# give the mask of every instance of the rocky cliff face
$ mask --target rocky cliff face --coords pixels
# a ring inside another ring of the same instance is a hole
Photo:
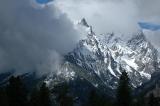
[[[78,24],[78,29],[79,27],[85,31],[82,33],[87,35],[86,39],[79,41],[76,48],[65,56],[65,61],[61,68],[60,68],[59,74],[55,75],[58,76],[53,78],[52,80],[53,76],[47,77],[49,78],[45,80],[50,84],[52,83],[50,82],[63,81],[67,80],[67,81],[76,79],[78,77],[87,81],[97,88],[100,88],[115,89],[118,83],[118,80],[121,74],[121,72],[125,70],[128,74],[129,75],[132,87],[136,88],[146,82],[150,80],[152,74],[158,71],[158,58],[157,51],[150,42],[146,39],[145,35],[141,32],[135,35],[128,40],[124,40],[120,38],[120,37],[113,33],[104,34],[98,35],[96,35],[91,26],[89,26],[85,19],[82,19]]]

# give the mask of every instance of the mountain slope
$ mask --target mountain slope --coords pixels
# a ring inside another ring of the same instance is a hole
[[[93,32],[92,27],[88,25],[84,18],[79,24],[80,26],[85,28],[87,32],[87,38],[83,40],[81,40],[75,49],[66,56],[66,60],[77,66],[82,68],[90,72],[90,74],[94,75],[94,73],[97,77],[97,79],[99,79],[103,82],[106,87],[111,87],[109,88],[114,89],[116,88],[118,79],[123,69],[127,71],[129,76],[130,77],[132,86],[136,88],[137,87],[141,85],[141,84],[150,80],[152,74],[157,71],[157,62],[158,64],[157,57],[157,51],[152,45],[145,37],[145,35],[141,32],[136,35],[135,35],[130,39],[128,41],[124,41],[116,35],[112,33],[111,34],[107,34],[97,35]]]

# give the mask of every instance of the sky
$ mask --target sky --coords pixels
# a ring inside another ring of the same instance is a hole
[[[78,20],[84,17],[85,17],[89,24],[93,26],[94,31],[98,34],[109,32],[120,33],[126,37],[123,39],[129,38],[133,35],[134,35],[141,30],[144,30],[144,32],[146,36],[151,42],[154,46],[159,47],[160,47],[160,9],[159,4],[160,6],[160,0],[55,0],[56,5],[62,12],[66,13],[69,18],[73,21]]]
[[[67,17],[67,16],[59,11],[58,8],[55,8],[54,4],[49,4],[46,6],[39,5],[36,1],[26,0],[13,0],[15,1],[7,0],[1,0],[0,3],[0,59],[0,72],[5,72],[11,70],[16,70],[16,74],[21,74],[24,72],[35,71],[36,69],[37,74],[44,74],[53,71],[56,66],[60,60],[61,56],[58,55],[64,55],[75,47],[76,44],[81,38],[75,29],[71,21]]]
[[[145,22],[140,22],[138,23],[141,28],[144,29],[153,31],[157,31],[160,30],[160,25],[158,24],[149,23]]]
[[[50,2],[54,0],[37,0],[35,1],[41,4],[45,4]]]
[[[0,0],[0,73],[6,72],[10,70],[16,70],[16,74],[21,74],[25,72],[29,72],[36,71],[37,75],[41,75],[46,74],[50,72],[54,72],[63,59],[63,55],[67,54],[69,52],[74,49],[79,40],[85,38],[85,35],[80,34],[78,30],[75,27],[74,23],[80,19],[85,18],[90,25],[92,25],[94,30],[96,34],[106,33],[111,32],[120,33],[127,38],[136,33],[141,29],[145,29],[146,36],[156,47],[160,46],[160,11],[159,3],[160,5],[160,0]]]

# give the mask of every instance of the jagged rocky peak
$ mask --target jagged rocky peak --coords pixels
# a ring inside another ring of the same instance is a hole
[[[143,32],[141,32],[135,35],[133,35],[133,36],[129,41],[128,39],[128,43],[127,41],[128,46],[132,47],[130,46],[138,46],[136,47],[141,46],[146,46],[144,45],[140,45],[146,43],[146,42],[149,43],[149,42],[146,38]]]
[[[127,41],[122,41],[124,40],[120,38],[120,34],[118,35],[114,33],[110,33],[98,35],[93,31],[91,26],[89,25],[85,19],[82,19],[79,23],[78,25],[83,26],[84,29],[87,29],[86,38],[82,40],[80,40],[75,49],[69,53],[65,56],[65,63],[67,62],[72,65],[63,65],[62,72],[58,75],[65,77],[67,78],[65,79],[72,79],[72,80],[78,76],[79,77],[86,80],[90,83],[96,87],[100,87],[107,88],[116,89],[118,82],[118,80],[120,76],[122,71],[125,70],[128,74],[131,80],[131,85],[135,88],[150,80],[151,79],[151,75],[156,72],[157,62],[157,54],[156,50],[152,45],[146,38],[144,34],[140,32]]]
[[[87,22],[85,18],[84,18],[78,23],[80,24],[87,27],[90,27]]]
[[[92,26],[90,26],[87,22],[85,18],[81,19],[78,23],[78,25],[84,27],[85,28],[85,32],[87,32],[87,36],[86,34],[87,38],[88,36],[92,36],[96,34],[93,32]]]
[[[144,31],[139,31],[138,33],[133,35],[131,39],[129,41],[133,40],[146,41],[147,40],[143,32]]]
[[[121,35],[120,34],[116,34],[112,32],[113,33],[101,34],[96,36],[99,38],[100,42],[101,42],[106,45],[109,46],[113,44],[120,43],[121,43],[124,41],[121,39]]]
[[[152,74],[156,71],[155,66],[156,68],[155,64],[157,60],[156,50],[149,41],[148,42],[145,36],[142,32],[140,32],[132,37],[131,39],[127,41],[123,41],[120,37],[120,35],[115,35],[117,34],[112,33],[97,35],[94,33],[88,33],[87,38],[81,41],[80,46],[76,46],[78,47],[73,51],[68,54],[68,61],[72,62],[79,67],[89,70],[90,70],[90,72],[95,74],[97,75],[97,79],[101,79],[101,80],[104,84],[105,85],[112,88],[116,88],[118,79],[121,73],[120,66],[127,71],[131,80],[133,88],[134,87],[136,87],[141,85],[141,84],[150,80]],[[87,23],[85,19],[81,19],[84,20],[81,22],[86,23]]]

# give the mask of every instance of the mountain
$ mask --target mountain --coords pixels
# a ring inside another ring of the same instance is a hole
[[[53,89],[55,85],[66,82],[70,85],[71,93],[75,94],[82,99],[80,101],[85,101],[87,96],[83,96],[89,94],[90,89],[97,89],[101,92],[111,97],[115,96],[115,89],[117,88],[118,82],[121,72],[125,70],[128,73],[132,87],[137,91],[140,92],[144,89],[147,89],[154,85],[156,80],[159,80],[158,74],[155,73],[160,73],[159,70],[160,64],[157,50],[156,50],[152,44],[148,41],[143,32],[139,32],[128,39],[124,39],[120,34],[110,33],[97,35],[91,27],[84,18],[82,20],[78,22],[76,28],[79,29],[80,33],[87,37],[82,40],[80,40],[75,49],[64,56],[64,61],[58,69],[56,73],[50,73],[44,80],[51,89]],[[4,73],[3,77],[7,76]]]
[[[128,74],[131,80],[131,85],[135,88],[150,80],[151,76],[154,72],[158,71],[158,59],[157,51],[150,42],[146,39],[145,35],[141,32],[135,35],[130,39],[126,41],[123,40],[119,37],[113,33],[107,34],[96,35],[93,31],[91,26],[88,25],[85,19],[81,19],[83,20],[77,24],[82,25],[80,26],[87,30],[87,38],[80,41],[76,48],[66,56],[66,61],[76,66],[76,67],[80,67],[84,73],[88,73],[92,76],[95,76],[94,80],[100,80],[103,85],[112,89],[115,89],[117,85],[117,82],[121,73],[124,69]],[[91,82],[91,83],[96,86],[100,85],[97,83]]]
[[[50,74],[45,80],[50,89],[54,89],[54,86],[58,84],[67,82],[70,86],[70,93],[74,95],[79,99],[80,103],[85,103],[91,89],[95,89],[99,91],[98,92],[103,94],[110,98],[115,97],[115,89],[117,88],[118,82],[121,72],[125,70],[128,73],[133,90],[134,89],[136,96],[138,93],[142,93],[142,91],[148,91],[152,88],[156,81],[160,79],[157,73],[160,73],[159,68],[160,64],[157,50],[156,50],[152,44],[148,41],[143,32],[139,32],[128,39],[124,39],[119,35],[112,33],[103,34],[99,35],[94,32],[92,28],[85,19],[83,19],[77,23],[77,28],[82,32],[80,33],[86,35],[86,39],[80,40],[75,49],[63,57],[65,57],[64,62],[59,68],[56,74]]]

